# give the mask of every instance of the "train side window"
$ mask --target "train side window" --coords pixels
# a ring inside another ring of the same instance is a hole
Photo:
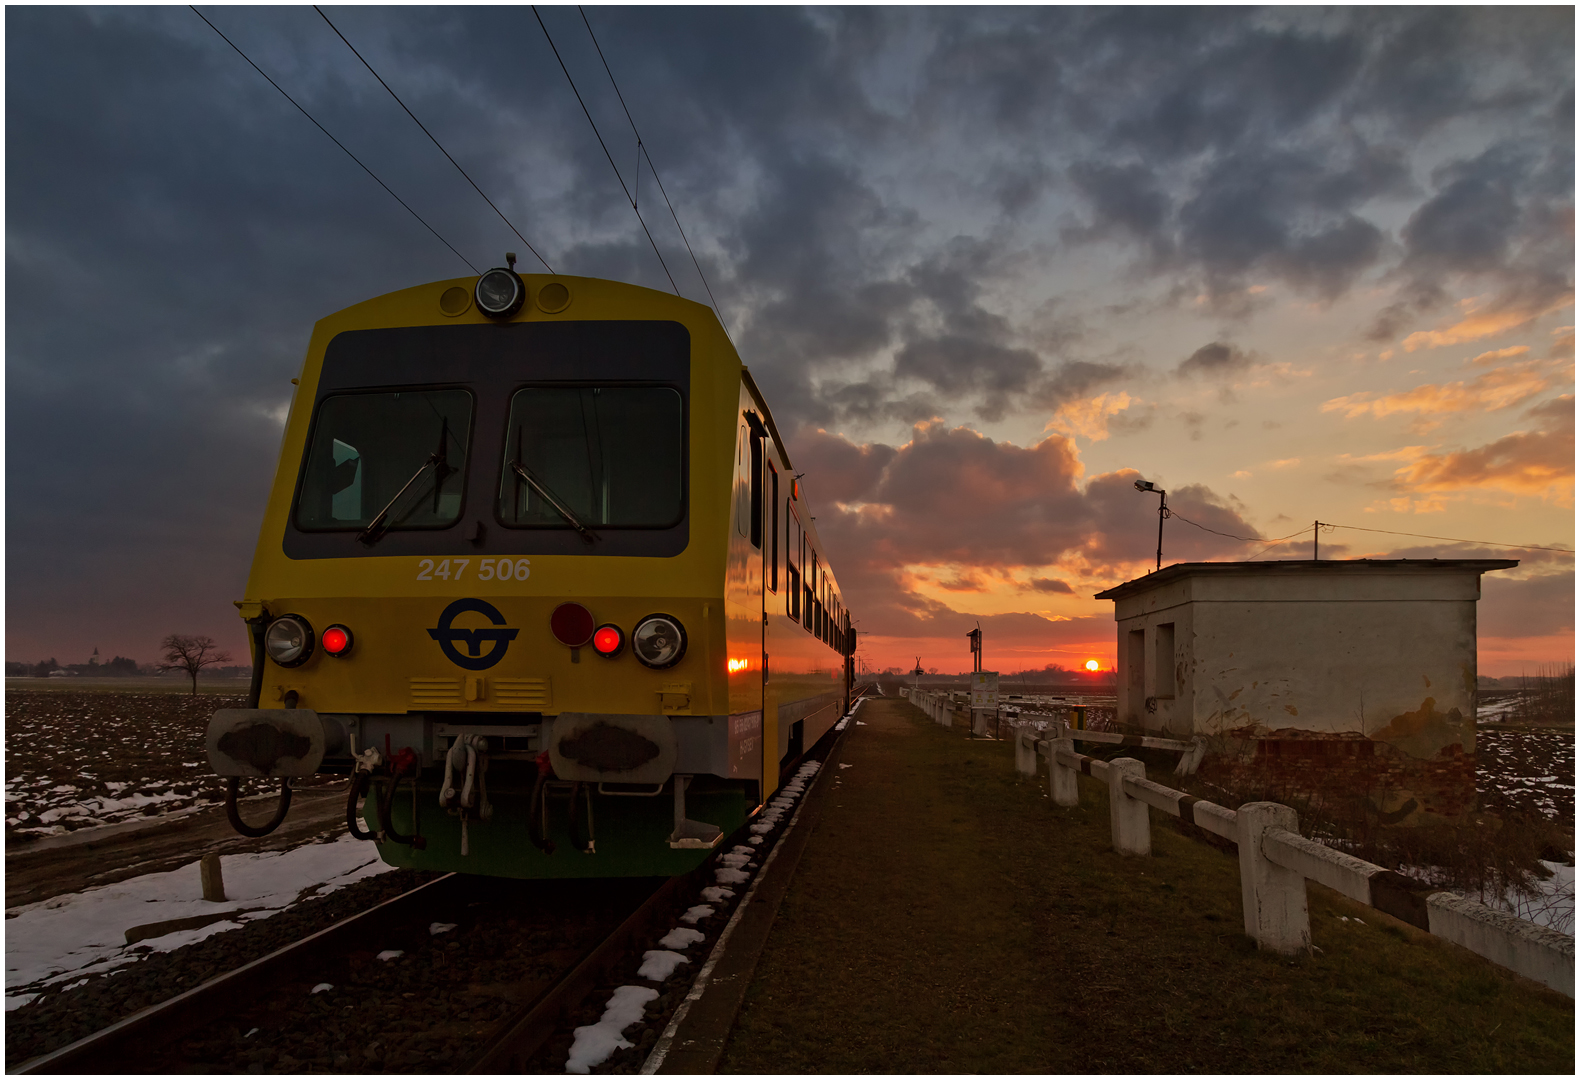
[[[391,529],[441,528],[453,525],[460,516],[472,411],[472,395],[463,389],[384,393],[349,393],[328,396],[319,404],[295,510],[296,527],[305,531],[361,529],[387,507],[386,526]],[[438,468],[435,460],[442,450],[443,468]]]
[[[734,492],[736,527],[738,535],[748,536],[747,517],[749,505],[743,486],[746,476],[747,441],[750,435],[746,426],[743,422],[739,427],[736,470]]]
[[[816,560],[803,533],[802,557],[803,573],[803,608],[802,615],[804,628],[810,632],[814,625],[814,587],[816,576]]]
[[[778,473],[770,461],[768,465],[771,521],[769,531],[771,542],[768,560],[769,572],[768,588],[777,593],[779,584],[778,563],[778,507],[779,503],[778,492]]]
[[[754,435],[749,437],[750,449],[750,471],[749,475],[750,491],[749,507],[750,511],[750,541],[753,547],[760,549],[762,545],[763,499],[763,485],[762,481],[764,468],[763,439]]]
[[[787,503],[786,508],[785,564],[786,584],[786,611],[788,616],[799,621],[801,616],[802,605],[801,590],[801,575],[799,567],[799,555],[801,530],[793,507]]]

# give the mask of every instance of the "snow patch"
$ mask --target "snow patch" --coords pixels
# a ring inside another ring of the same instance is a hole
[[[665,950],[649,950],[644,952],[644,961],[637,973],[638,977],[657,982],[664,982],[671,976],[678,965],[690,961],[687,957],[677,952]]]
[[[658,991],[650,988],[623,985],[614,991],[601,1018],[596,1024],[576,1028],[572,1047],[565,1066],[566,1073],[587,1074],[592,1067],[602,1064],[618,1049],[628,1048],[634,1045],[622,1037],[624,1029],[642,1020],[647,1003],[657,998]]]
[[[666,949],[679,950],[689,948],[691,945],[705,940],[705,935],[694,929],[680,927],[671,930],[659,941],[659,945]]]

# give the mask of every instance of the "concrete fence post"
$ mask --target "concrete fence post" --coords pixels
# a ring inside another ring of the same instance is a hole
[[[1112,840],[1113,848],[1118,854],[1150,856],[1150,823],[1148,806],[1125,791],[1124,778],[1129,775],[1145,779],[1145,765],[1140,760],[1129,758],[1117,758],[1109,762],[1109,800]]]
[[[1060,754],[1075,755],[1075,742],[1068,738],[1050,740],[1049,749],[1049,770],[1050,796],[1056,805],[1070,807],[1079,806],[1078,771],[1060,762]]]
[[[1022,776],[1035,778],[1037,770],[1037,758],[1034,740],[1035,732],[1028,724],[1018,723],[1013,726],[1015,746],[1015,766],[1017,773]]]
[[[223,878],[220,854],[210,852],[200,858],[200,877],[203,899],[210,902],[227,902]]]
[[[1292,808],[1271,802],[1257,802],[1243,805],[1237,810],[1238,846],[1245,931],[1261,948],[1289,955],[1309,948],[1311,942],[1305,878],[1298,872],[1279,866],[1267,858],[1262,849],[1263,832],[1274,827],[1298,834],[1298,816]]]

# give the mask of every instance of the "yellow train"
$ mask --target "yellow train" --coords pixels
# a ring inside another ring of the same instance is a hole
[[[430,283],[367,300],[316,324],[284,431],[280,460],[240,613],[252,632],[255,662],[250,708],[217,711],[206,734],[210,763],[230,784],[229,816],[238,830],[257,836],[277,825],[289,806],[291,778],[322,772],[349,774],[347,824],[394,865],[519,877],[666,875],[688,870],[757,810],[793,763],[849,709],[855,636],[804,494],[768,407],[710,308],[674,296],[608,280],[515,273],[513,260],[478,277]],[[235,805],[240,777],[281,779],[275,820],[247,825]]]

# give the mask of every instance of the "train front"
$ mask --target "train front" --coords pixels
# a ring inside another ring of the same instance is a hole
[[[318,324],[284,436],[280,463],[241,613],[255,642],[251,708],[216,712],[207,731],[210,764],[231,782],[231,819],[241,832],[268,831],[267,811],[240,812],[233,795],[242,776],[278,779],[283,815],[292,779],[325,772],[345,774],[348,826],[396,866],[518,877],[669,875],[691,868],[760,802],[760,742],[729,723],[723,572],[733,414],[739,365],[705,308],[633,287],[587,279],[511,275],[522,289],[515,311],[488,311],[487,279],[437,283],[374,299]]]

